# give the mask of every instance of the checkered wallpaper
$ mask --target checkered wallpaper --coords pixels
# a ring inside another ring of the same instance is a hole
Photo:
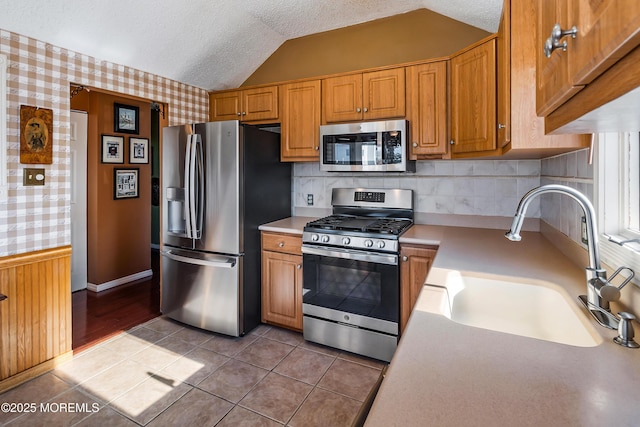
[[[74,83],[139,97],[169,104],[169,120],[171,125],[193,122],[202,122],[208,120],[208,96],[205,90],[197,88],[121,65],[111,63],[0,29],[0,53],[5,54],[8,60],[7,77],[7,137],[8,201],[0,201],[0,256],[4,256],[67,245],[71,243],[70,210],[70,84]],[[53,109],[53,163],[49,165],[24,165],[19,163],[19,108],[21,104]],[[21,184],[24,167],[45,167],[46,186],[25,187]]]

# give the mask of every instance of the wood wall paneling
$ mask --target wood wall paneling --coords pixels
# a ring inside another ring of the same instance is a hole
[[[0,260],[0,292],[8,297],[0,303],[0,393],[3,389],[4,380],[71,351],[72,346],[70,273],[71,259],[71,247],[65,247],[6,257]]]

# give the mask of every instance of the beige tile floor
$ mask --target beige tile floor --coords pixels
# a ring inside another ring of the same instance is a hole
[[[78,354],[54,370],[0,395],[0,403],[12,403],[14,412],[0,412],[0,425],[21,426],[135,426],[139,425],[158,426],[178,425],[183,426],[350,426],[384,366],[381,362],[306,342],[300,334],[263,324],[242,338],[231,338],[188,327],[161,316]]]

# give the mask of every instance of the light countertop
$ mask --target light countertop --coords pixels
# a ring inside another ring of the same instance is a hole
[[[504,230],[415,225],[400,237],[401,244],[438,245],[438,251],[426,283],[437,284],[448,271],[465,271],[549,281],[565,289],[598,336],[600,343],[594,347],[577,347],[477,328],[460,324],[426,310],[425,291],[420,295],[366,422],[365,427],[387,426],[598,426],[607,425],[630,426],[640,425],[640,349],[627,349],[613,343],[616,332],[602,327],[596,323],[577,300],[577,296],[586,293],[584,269],[574,264],[538,233],[523,231],[521,243],[511,242],[504,238]],[[314,218],[293,217],[261,226],[260,230],[301,234],[305,223]],[[640,328],[635,321],[637,341],[640,336]],[[612,303],[612,311],[616,313],[616,306]]]
[[[445,270],[471,271],[500,275],[532,278],[557,283],[569,293],[602,338],[600,344],[594,347],[577,347],[466,326],[422,309],[425,291],[419,298],[367,420],[365,426],[541,426],[565,426],[640,425],[640,406],[637,402],[640,391],[640,349],[627,349],[611,342],[617,332],[600,327],[574,298],[586,292],[584,269],[573,264],[538,233],[522,233],[522,242],[511,242],[503,237],[505,231],[454,227],[440,227],[416,225],[401,237],[401,243],[439,244],[439,249],[426,283],[437,284]]]
[[[264,224],[259,226],[259,230],[264,231],[302,235],[304,226],[309,222],[314,220],[318,218],[312,217],[295,216]]]

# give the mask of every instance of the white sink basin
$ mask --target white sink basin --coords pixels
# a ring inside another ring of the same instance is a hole
[[[445,286],[426,285],[421,299],[420,309],[443,315],[460,324],[501,332],[576,346],[587,347],[595,346],[603,341],[580,308],[562,288],[552,283],[531,279],[525,279],[443,270],[444,277],[437,273],[435,282]]]

